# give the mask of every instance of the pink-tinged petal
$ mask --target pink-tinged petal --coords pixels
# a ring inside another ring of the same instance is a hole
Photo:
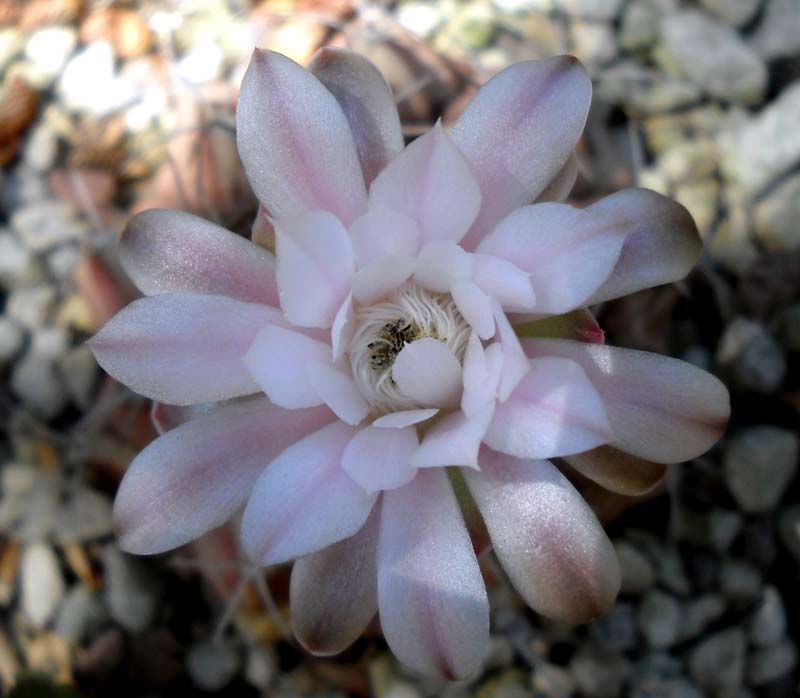
[[[393,291],[401,286],[414,273],[416,259],[412,257],[394,255],[372,263],[362,268],[353,276],[352,291],[354,299],[363,305],[369,305],[383,299]]]
[[[110,375],[145,397],[169,404],[184,405],[216,401],[257,392],[258,388],[241,361],[259,331],[272,323],[284,324],[281,313],[274,308],[244,302],[222,296],[177,293],[157,295],[136,300],[113,317],[89,342],[97,361]]]
[[[336,99],[313,75],[285,56],[271,51],[255,50],[242,83],[236,116],[237,146],[250,183],[256,195],[275,219],[294,217],[315,210],[330,211],[348,225],[366,210],[366,191],[355,141],[346,117]]]
[[[278,306],[274,256],[259,246],[215,224],[183,211],[152,209],[140,213],[130,220],[120,239],[119,259],[130,278],[145,295],[179,292],[226,295],[240,300]]]
[[[422,338],[405,345],[396,357],[392,367],[392,377],[400,391],[407,397],[422,404],[437,407],[450,407],[458,403],[461,391],[462,373],[461,365],[452,350],[442,341],[431,338]]]
[[[488,649],[489,641],[489,608],[485,587],[470,540],[450,484],[443,469],[421,471],[407,486],[384,493],[378,549],[378,594],[380,618],[386,640],[393,652],[400,660],[418,671],[451,680],[465,678],[477,670]]]
[[[491,298],[472,281],[460,280],[453,283],[451,290],[451,296],[462,316],[480,338],[486,340],[495,335],[495,324]]]
[[[505,218],[478,246],[478,251],[506,259],[529,273],[536,300],[535,312],[545,314],[561,314],[585,304],[587,300],[606,280],[616,264],[626,237],[632,228],[620,220],[557,203],[543,203],[518,209]]]
[[[386,208],[377,207],[371,209],[355,221],[350,227],[350,234],[357,268],[361,268],[370,263],[392,256],[414,256],[419,250],[419,227],[415,221],[408,216]]]
[[[521,458],[550,458],[578,453],[612,441],[615,435],[609,427],[602,400],[578,362],[555,357],[545,356],[531,360],[529,372],[506,401],[498,405],[484,440],[492,449]]]
[[[342,455],[345,447],[358,430],[340,422],[334,422],[289,447],[269,465],[256,482],[244,513],[242,524],[242,541],[244,549],[251,559],[264,566],[276,564],[312,553],[355,534],[364,524],[375,501],[375,495],[369,495],[345,473],[341,466]]]
[[[370,187],[369,198],[370,207],[383,206],[411,216],[419,224],[422,245],[437,240],[449,240],[459,242],[474,220],[480,206],[481,197],[478,185],[464,156],[437,123],[429,132],[414,141],[377,176]]]
[[[474,254],[472,258],[473,262],[473,280],[481,289],[494,298],[504,310],[521,312],[530,311],[535,307],[536,299],[529,273],[522,270],[514,264],[505,259],[490,255]]]
[[[664,479],[667,466],[638,458],[609,446],[601,446],[586,452],[565,457],[567,463],[580,473],[609,491],[628,496],[639,496],[648,492]]]
[[[377,419],[373,422],[372,426],[380,428],[402,428],[425,421],[436,415],[440,410],[436,408],[428,409],[406,410],[388,414]]]
[[[292,570],[290,582],[290,603],[292,630],[303,647],[317,656],[329,656],[341,652],[356,640],[377,612],[377,578],[376,557],[380,515],[380,506],[375,506],[363,527],[353,536],[296,561]]]
[[[350,290],[354,267],[350,239],[345,229],[336,217],[324,211],[315,211],[293,219],[278,222],[276,232],[277,278],[281,306],[287,318],[292,324],[307,327],[329,328]]]
[[[349,50],[331,47],[324,47],[315,54],[309,65],[309,69],[336,98],[349,122],[355,141],[365,180],[368,185],[385,166],[403,150],[404,144],[400,120],[390,88],[377,68],[366,58]]]
[[[451,137],[471,163],[482,195],[480,212],[462,243],[466,249],[473,249],[485,234],[513,210],[534,200],[559,173],[572,153],[585,124],[591,98],[591,83],[584,69],[573,56],[561,56],[543,60],[518,63],[502,71],[486,83],[461,115],[451,131]]]
[[[538,460],[521,460],[483,448],[480,457],[480,471],[464,471],[464,476],[486,524],[497,556],[515,588],[535,611],[552,618],[572,623],[587,622],[602,615],[613,603],[620,586],[620,573],[615,551],[593,512],[566,478],[550,462]]]
[[[352,294],[349,294],[335,316],[332,326],[331,331],[332,354],[334,362],[339,360],[347,350],[355,332],[355,314],[352,305]]]
[[[588,305],[627,295],[636,291],[680,280],[685,277],[698,260],[702,252],[702,245],[697,228],[691,215],[682,205],[671,199],[646,189],[627,189],[606,197],[585,210],[592,215],[602,215],[619,226],[626,226],[629,232],[618,260],[610,276],[588,301]]]
[[[498,340],[502,350],[503,361],[500,382],[498,388],[498,398],[502,403],[506,400],[530,369],[530,365],[519,341],[505,314],[495,301],[494,308],[494,313],[497,326]]]
[[[227,521],[245,501],[254,483],[268,463],[294,442],[332,421],[335,416],[325,407],[290,412],[274,406],[263,399],[228,405],[177,427],[153,442],[137,456],[127,470],[115,500],[114,517],[120,545],[129,552],[137,554],[159,553],[183,545]]]
[[[572,339],[584,342],[603,344],[605,340],[605,333],[589,310],[581,308],[562,315],[539,318],[531,316],[513,316],[510,320],[517,323],[514,328],[519,338],[549,338]]]
[[[368,493],[394,489],[410,482],[417,471],[411,464],[411,458],[419,444],[416,429],[412,426],[396,429],[368,427],[360,431],[350,442],[345,449],[342,461],[342,468]]]
[[[577,155],[574,151],[568,159],[566,163],[555,177],[539,195],[535,199],[536,204],[550,201],[560,203],[566,201],[574,186],[577,179],[579,168]]]
[[[501,346],[496,342],[484,349],[477,335],[473,332],[470,337],[465,355],[463,366],[463,389],[461,401],[461,408],[465,415],[472,416],[496,400],[498,387],[502,370],[503,359]]]
[[[428,468],[454,466],[462,466],[472,468],[478,467],[478,451],[492,419],[495,404],[488,404],[468,417],[460,410],[452,413],[433,425],[426,433],[421,444],[411,459],[412,466],[416,468]]]
[[[257,384],[275,404],[291,409],[321,405],[323,400],[309,378],[308,367],[311,362],[330,363],[331,347],[298,332],[275,326],[269,326],[259,332],[243,359],[243,364]]]
[[[359,391],[351,377],[328,363],[312,361],[307,366],[308,381],[318,394],[336,415],[345,422],[352,425],[357,425],[366,417],[370,410],[369,405]]]
[[[420,252],[417,258],[417,265],[414,275],[416,281],[424,287],[434,292],[448,293],[454,282],[471,278],[473,271],[473,261],[470,255],[451,241],[441,241],[428,244]]]
[[[532,356],[559,356],[580,363],[601,396],[614,437],[609,444],[638,457],[660,463],[677,463],[699,456],[713,446],[722,435],[730,412],[729,396],[726,387],[714,376],[686,362],[646,352],[564,340],[524,340],[525,351]]]
[[[170,405],[153,401],[150,410],[150,420],[158,434],[162,435],[175,428],[192,420],[207,415],[220,408],[231,403],[226,402],[213,402],[182,406]]]

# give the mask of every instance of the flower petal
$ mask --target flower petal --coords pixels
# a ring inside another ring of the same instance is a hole
[[[274,308],[244,302],[222,296],[180,293],[153,296],[136,300],[114,316],[89,342],[97,361],[109,374],[141,395],[165,403],[181,405],[216,401],[257,392],[258,388],[241,361],[259,330],[274,323],[285,324],[281,313]]]
[[[413,256],[419,251],[419,227],[415,221],[408,216],[383,207],[374,207],[354,221],[349,230],[357,268],[362,268],[368,264],[394,255]]]
[[[123,549],[136,554],[160,553],[185,544],[227,521],[245,501],[254,483],[269,462],[295,441],[320,428],[335,418],[331,411],[321,407],[290,412],[274,406],[263,398],[240,403],[233,403],[177,427],[153,442],[138,455],[130,465],[120,486],[114,505],[114,515],[119,542]]]
[[[292,570],[290,584],[290,602],[292,629],[302,646],[317,656],[328,656],[341,652],[356,640],[377,612],[377,580],[376,557],[380,515],[376,505],[362,528],[353,536],[296,561]]]
[[[513,210],[534,200],[559,173],[572,153],[585,124],[591,98],[591,83],[584,69],[573,56],[560,56],[543,60],[518,63],[502,71],[486,83],[463,112],[451,131],[451,137],[472,165],[482,195],[480,212],[462,242],[465,249],[473,249],[487,232]]]
[[[463,471],[466,481],[486,523],[497,557],[517,590],[534,610],[549,617],[572,623],[587,622],[603,614],[613,603],[620,586],[620,570],[614,549],[592,511],[565,477],[550,462],[538,460],[521,460],[483,448],[480,455],[480,471]]]
[[[716,443],[724,430],[730,411],[729,392],[716,377],[686,362],[646,352],[565,340],[538,340],[524,340],[523,345],[529,356],[560,356],[579,363],[601,396],[613,435],[610,445],[638,457],[660,463],[677,463],[699,456]]]
[[[336,99],[311,73],[281,54],[256,49],[242,82],[236,117],[237,146],[250,183],[258,198],[275,219],[294,217],[313,210],[328,210],[348,225],[366,209],[366,192],[355,141],[346,117]]]
[[[466,159],[437,123],[429,132],[414,141],[378,175],[371,185],[369,195],[370,206],[384,206],[414,218],[419,225],[422,245],[437,240],[451,240],[457,242],[463,237],[477,214],[481,199],[479,188]]]
[[[139,289],[146,295],[177,292],[189,292],[230,296],[240,300],[278,306],[274,256],[259,246],[215,224],[183,211],[159,209],[151,209],[138,214],[129,221],[120,239],[119,258],[126,272]]]
[[[608,423],[602,401],[580,365],[574,361],[548,356],[531,360],[529,372],[506,401],[498,405],[484,440],[492,449],[521,458],[549,458],[578,453],[612,441],[614,437]]]
[[[315,211],[290,220],[278,221],[276,232],[277,277],[281,306],[288,320],[295,326],[330,328],[337,312],[349,293],[354,269],[351,244],[345,229],[336,217],[324,211]]]
[[[497,394],[500,401],[504,403],[518,384],[530,369],[530,365],[519,341],[505,314],[496,301],[494,307],[494,313],[497,326],[498,341],[502,350],[502,370]]]
[[[257,384],[275,404],[291,409],[321,405],[323,400],[309,378],[308,367],[311,362],[330,362],[331,347],[298,332],[275,326],[270,326],[259,332],[243,359],[243,364]]]
[[[411,465],[416,468],[428,468],[453,466],[478,467],[478,451],[494,412],[494,404],[489,404],[468,417],[461,411],[454,412],[433,425],[426,433],[421,444],[411,459]]]
[[[601,446],[583,453],[570,455],[564,458],[567,464],[586,477],[609,491],[628,496],[639,496],[648,492],[664,479],[667,465],[646,461],[609,446]]]
[[[473,271],[473,262],[472,257],[452,241],[439,241],[428,244],[422,249],[417,257],[417,264],[414,275],[416,282],[431,291],[448,294],[454,282],[471,278]]]
[[[466,280],[460,280],[453,283],[451,290],[451,296],[456,306],[463,317],[481,339],[488,340],[495,334],[495,323],[491,298],[473,282]]]
[[[475,671],[488,650],[489,638],[489,610],[485,587],[471,543],[448,478],[442,469],[420,471],[407,486],[384,493],[378,549],[378,595],[381,624],[388,644],[399,659],[416,670],[451,680],[464,678]]]
[[[520,268],[529,273],[536,300],[535,312],[545,314],[561,314],[585,304],[587,300],[606,280],[616,264],[626,237],[631,230],[631,224],[563,204],[544,203],[517,209],[505,218],[478,246],[478,251],[511,261]]]
[[[697,228],[689,212],[680,204],[669,198],[645,189],[627,189],[604,198],[586,209],[589,215],[599,214],[628,228],[629,232],[616,265],[606,282],[592,295],[587,304],[593,304],[630,294],[636,291],[679,280],[685,277],[702,254],[702,245]]]
[[[354,428],[340,422],[334,422],[289,447],[269,465],[256,482],[244,513],[242,524],[242,544],[249,557],[265,567],[312,553],[355,534],[364,524],[375,501],[375,495],[369,495],[341,469],[341,458],[345,447],[356,432]]]
[[[334,362],[339,360],[347,350],[355,332],[355,313],[352,306],[352,294],[349,294],[335,316],[331,329],[332,357]]]
[[[529,274],[507,260],[490,255],[478,254],[473,254],[473,281],[482,289],[496,300],[504,310],[516,312],[529,312],[534,309],[536,302],[535,295]]]
[[[484,349],[476,334],[472,333],[470,337],[465,355],[463,367],[463,389],[461,401],[461,408],[465,415],[471,416],[485,407],[495,402],[502,369],[503,358],[502,348],[498,343],[494,343]]]
[[[345,422],[352,425],[357,425],[366,417],[370,410],[369,405],[359,391],[352,378],[330,364],[312,360],[306,367],[309,382],[318,394],[338,417]]]
[[[349,50],[326,46],[318,51],[309,63],[309,69],[335,97],[347,118],[354,137],[365,180],[368,185],[385,166],[403,150],[404,144],[400,120],[391,89],[377,68],[366,58]]]
[[[374,262],[360,269],[353,278],[352,294],[355,299],[365,305],[370,305],[382,299],[399,287],[413,274],[416,264],[416,259],[412,257],[395,255]]]
[[[345,449],[342,461],[342,467],[351,477],[369,493],[393,489],[406,484],[414,477],[416,470],[411,464],[411,458],[419,443],[415,427],[410,426],[405,428],[395,429],[368,427],[356,434]]]
[[[577,179],[579,168],[577,155],[574,150],[560,171],[541,193],[535,198],[535,203],[541,203],[550,201],[560,203],[566,201],[574,186]]]
[[[422,422],[436,415],[440,410],[436,408],[428,409],[406,410],[391,413],[383,416],[377,419],[373,422],[372,426],[380,428],[401,428]]]
[[[405,396],[422,404],[437,407],[450,407],[457,403],[461,393],[462,371],[460,363],[451,349],[443,341],[428,337],[416,340],[404,346],[395,359],[392,368],[392,377],[400,390]]]

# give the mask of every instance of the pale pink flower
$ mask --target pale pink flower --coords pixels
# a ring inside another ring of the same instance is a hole
[[[588,310],[567,317],[587,324],[581,340],[517,338],[511,323],[559,315],[685,276],[702,250],[692,218],[680,205],[648,190],[625,190],[582,210],[561,203],[575,180],[574,150],[590,108],[591,82],[575,58],[563,57],[514,65],[487,82],[448,133],[439,125],[404,148],[398,116],[387,84],[368,60],[346,51],[323,49],[307,71],[279,54],[257,51],[244,79],[237,114],[238,147],[250,182],[276,232],[276,256],[211,223],[181,212],[153,210],[133,218],[121,240],[121,260],[146,297],[123,309],[91,342],[99,362],[111,375],[152,400],[173,405],[220,404],[189,410],[194,418],[161,436],[137,457],[121,485],[115,508],[122,546],[133,553],[158,553],[181,545],[226,522],[245,504],[241,536],[248,555],[265,566],[297,559],[291,579],[292,621],[300,642],[318,654],[338,653],[353,641],[378,611],[387,642],[400,660],[424,672],[455,679],[473,673],[488,649],[489,609],[484,583],[452,483],[477,504],[500,562],[526,603],[542,614],[574,623],[595,618],[611,605],[621,582],[614,550],[588,505],[549,459],[558,458],[616,493],[642,493],[663,477],[664,464],[694,458],[715,444],[729,415],[728,393],[716,378],[684,362],[647,353],[607,347]]]

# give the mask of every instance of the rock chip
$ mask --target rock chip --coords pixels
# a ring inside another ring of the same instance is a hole
[[[12,360],[20,350],[24,342],[24,333],[17,323],[4,316],[0,316],[0,369]]]
[[[637,627],[635,610],[632,604],[617,601],[612,607],[607,614],[589,624],[589,635],[597,644],[617,652],[626,652],[636,647],[637,639]]]
[[[157,613],[160,593],[158,581],[142,561],[120,551],[115,544],[111,543],[103,547],[103,559],[106,572],[106,584],[104,592],[104,599],[113,619],[130,632],[139,633],[151,625]]]
[[[34,84],[41,88],[50,84],[63,70],[77,43],[77,33],[74,28],[65,26],[54,26],[40,29],[32,34],[28,40],[25,49],[25,54],[33,69],[27,75],[34,78]]]
[[[760,686],[776,680],[790,673],[797,665],[797,649],[793,642],[787,639],[779,643],[753,653],[748,659],[747,668],[747,678],[749,683],[755,686]]]
[[[592,646],[588,645],[581,648],[570,663],[569,667],[581,693],[589,698],[615,698],[621,694],[621,690],[629,671],[629,665],[625,658],[617,654]]]
[[[66,334],[59,328],[46,328],[34,332],[30,347],[23,357],[14,367],[11,377],[11,389],[26,406],[44,418],[50,419],[59,414],[66,405],[67,395],[55,371],[55,360],[66,350],[67,342]]]
[[[719,583],[722,594],[733,603],[742,606],[750,605],[760,597],[762,586],[762,577],[760,572],[752,566],[742,561],[729,559],[724,561],[721,566]]]
[[[710,625],[722,617],[726,609],[725,599],[716,594],[707,594],[692,599],[685,604],[682,620],[680,636],[681,641],[693,639],[697,637]]]
[[[717,17],[727,24],[733,27],[740,27],[752,19],[758,9],[760,4],[759,0],[701,0],[702,7],[713,15]]]
[[[41,252],[63,242],[81,239],[88,231],[88,226],[74,218],[71,206],[63,201],[52,200],[39,202],[19,209],[11,216],[11,224],[27,247],[34,252]]]
[[[788,252],[800,248],[800,226],[798,222],[800,218],[800,175],[794,175],[788,179],[755,206],[754,213],[754,221],[756,236],[767,250],[775,252]]]
[[[724,473],[726,485],[742,510],[748,513],[767,513],[777,506],[797,470],[800,439],[793,431],[769,425],[750,427],[738,433],[727,446],[724,453]]]
[[[785,635],[787,624],[786,612],[782,597],[776,588],[768,585],[764,590],[760,603],[750,620],[749,629],[750,640],[755,646],[764,647],[776,644]]]
[[[225,687],[233,678],[239,670],[241,663],[241,658],[239,652],[230,642],[221,641],[204,641],[196,643],[189,648],[186,660],[189,674],[195,684],[205,691],[218,691]]]
[[[536,695],[545,698],[571,698],[576,690],[576,682],[572,675],[564,668],[548,662],[540,662],[535,665],[531,681]]]
[[[800,564],[800,503],[787,508],[782,511],[779,520],[779,533],[781,540],[786,547],[793,555],[797,563]]]
[[[737,628],[731,628],[720,632],[705,639],[694,647],[690,652],[688,658],[689,671],[693,679],[704,688],[715,690],[730,690],[741,685],[744,676],[745,664],[745,652],[746,642],[744,632]]]
[[[83,585],[77,585],[66,595],[60,609],[55,626],[56,632],[63,637],[75,643],[81,643],[91,638],[109,618],[108,613],[99,597]]]
[[[717,359],[721,367],[729,372],[734,383],[742,389],[762,393],[772,393],[781,385],[787,370],[786,360],[780,346],[763,325],[746,318],[736,318],[726,329],[720,341],[717,353]]]
[[[679,638],[682,620],[682,613],[681,606],[675,598],[661,591],[654,590],[647,593],[643,599],[638,612],[638,625],[641,632],[650,646],[657,649],[662,649],[672,646]]]
[[[653,566],[647,557],[634,546],[624,541],[617,541],[615,547],[620,565],[622,577],[621,588],[621,593],[638,595],[644,593],[654,585],[656,576]]]
[[[63,597],[65,586],[60,564],[52,547],[42,542],[28,545],[22,553],[21,566],[22,588],[22,603],[24,611],[34,626],[40,628],[47,624],[55,613]]]
[[[751,43],[764,58],[770,60],[795,57],[800,51],[800,12],[796,0],[767,0],[764,17],[751,38]]]
[[[24,280],[31,277],[34,265],[33,255],[26,248],[12,233],[5,230],[0,230],[0,285],[7,287],[12,287]]]

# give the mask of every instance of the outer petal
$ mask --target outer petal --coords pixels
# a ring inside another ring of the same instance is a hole
[[[348,225],[366,209],[366,193],[355,141],[346,117],[333,95],[312,75],[287,57],[271,51],[256,50],[243,80],[236,115],[238,149],[252,188],[271,216],[277,219],[292,217],[314,210],[329,210]]]
[[[263,566],[275,564],[312,553],[355,534],[364,525],[375,500],[375,495],[369,495],[341,469],[341,459],[345,446],[355,433],[355,428],[336,421],[289,447],[273,461],[256,482],[244,513],[242,524],[242,543],[249,557]]]
[[[464,111],[452,129],[451,136],[472,165],[482,195],[480,212],[462,243],[466,249],[472,249],[493,226],[513,210],[534,200],[558,174],[573,151],[585,124],[591,97],[591,83],[584,69],[574,57],[562,56],[543,60],[518,63],[504,70],[487,82]]]
[[[308,68],[335,97],[348,120],[354,137],[365,180],[368,185],[385,166],[403,150],[404,144],[400,120],[390,88],[376,67],[367,59],[359,54],[340,48],[322,47],[313,58]]]
[[[483,438],[486,433],[494,411],[494,404],[489,404],[468,417],[461,411],[454,412],[433,425],[426,433],[420,446],[411,458],[411,466],[418,468],[446,467],[451,466],[478,467],[478,452]]]
[[[287,318],[291,323],[299,326],[329,328],[350,291],[354,267],[350,240],[345,229],[336,217],[324,211],[314,211],[294,219],[278,222],[276,230],[277,276],[281,306]]]
[[[657,193],[643,189],[627,189],[605,198],[586,209],[589,214],[601,214],[628,227],[629,233],[615,267],[606,281],[593,295],[586,304],[593,304],[632,293],[639,290],[679,280],[686,276],[702,254],[702,246],[696,226],[690,214],[682,205]]]
[[[716,377],[685,362],[651,353],[565,340],[523,340],[523,346],[530,356],[561,356],[580,363],[601,396],[614,437],[609,444],[633,455],[660,463],[674,463],[691,459],[708,450],[721,436],[728,419],[730,408],[728,391]]]
[[[435,407],[449,407],[457,404],[461,393],[462,373],[461,365],[452,350],[445,344],[439,340],[431,338],[422,338],[404,346],[395,359],[392,368],[392,377],[403,394],[423,405]]]
[[[324,407],[290,412],[271,405],[264,398],[247,402],[232,404],[179,426],[152,443],[134,459],[126,473],[115,500],[114,514],[120,545],[129,552],[140,554],[160,553],[187,543],[228,520],[245,501],[253,484],[269,462],[295,441],[320,428],[334,419],[334,415]]]
[[[568,159],[566,163],[555,177],[540,194],[536,197],[535,202],[539,203],[551,201],[560,203],[566,201],[574,186],[577,179],[579,169],[577,156],[574,151]]]
[[[298,640],[309,651],[319,656],[333,655],[342,651],[355,641],[377,612],[377,583],[376,552],[380,517],[377,505],[360,531],[353,536],[298,560],[292,569],[290,585],[290,600],[292,628]]]
[[[464,678],[475,671],[488,650],[489,632],[488,599],[474,552],[453,492],[444,470],[434,469],[419,472],[412,482],[404,487],[384,493],[378,549],[378,593],[381,624],[388,644],[399,659],[419,671],[452,680]]]
[[[160,402],[182,405],[215,401],[257,392],[258,388],[241,361],[259,330],[273,323],[284,324],[281,313],[274,308],[247,303],[222,296],[176,293],[144,298],[134,301],[111,319],[89,343],[99,364],[112,376],[138,393]]]
[[[502,369],[502,348],[497,342],[484,349],[476,334],[472,333],[469,340],[463,364],[463,389],[461,403],[461,408],[465,415],[471,416],[485,407],[495,402]]]
[[[274,403],[289,409],[314,406],[323,403],[322,397],[309,379],[308,366],[313,362],[325,363],[330,361],[331,349],[328,345],[294,331],[275,326],[270,326],[259,332],[243,359],[243,364],[258,385]]]
[[[494,312],[499,343],[502,349],[502,368],[498,390],[498,398],[501,402],[505,401],[530,369],[529,363],[526,358],[521,345],[505,314],[495,300]]]
[[[342,467],[351,477],[369,493],[397,488],[408,483],[414,477],[416,470],[411,464],[411,459],[418,446],[417,430],[412,426],[396,429],[373,427],[362,429],[349,443],[345,449],[342,461]]]
[[[343,421],[352,425],[357,425],[366,417],[370,410],[369,405],[359,391],[351,377],[328,363],[312,361],[307,366],[308,379],[311,385],[330,408]]]
[[[394,255],[372,263],[358,271],[353,278],[352,294],[355,299],[365,305],[370,305],[384,298],[393,291],[401,286],[414,272],[416,261],[414,257]]]
[[[464,156],[437,123],[431,131],[415,140],[380,173],[371,186],[369,196],[370,206],[385,206],[414,218],[420,227],[422,245],[437,240],[460,241],[478,213],[481,198],[478,185]]]
[[[416,424],[426,420],[436,415],[440,410],[436,408],[428,409],[406,410],[391,413],[383,416],[377,419],[373,422],[373,427],[384,428],[402,428]]]
[[[413,218],[386,208],[374,207],[357,219],[350,227],[350,234],[357,268],[361,268],[370,263],[395,255],[415,256],[419,249],[419,227]]]
[[[632,222],[613,218],[557,203],[544,203],[517,209],[505,218],[478,246],[477,251],[509,260],[529,274],[536,299],[535,312],[545,314],[562,314],[580,306],[602,285],[614,268],[626,237],[633,228]]]
[[[634,496],[641,495],[653,489],[665,476],[667,466],[641,459],[608,446],[601,446],[586,452],[565,457],[565,461],[572,467],[586,477],[610,491],[625,495]]]
[[[451,292],[452,298],[462,316],[473,329],[480,338],[486,340],[495,335],[495,323],[491,298],[474,282],[466,280],[459,280],[452,285]]]
[[[611,441],[614,437],[607,420],[601,399],[578,363],[554,357],[541,357],[530,361],[531,370],[519,384],[507,401],[498,405],[484,440],[492,449],[521,458],[548,458],[578,453]]]
[[[159,209],[152,209],[140,213],[130,220],[120,239],[119,252],[120,260],[127,273],[140,290],[147,295],[177,292],[189,292],[224,295],[246,301],[278,306],[274,256],[259,246],[211,222],[183,211]]]
[[[473,281],[488,294],[494,298],[506,310],[520,312],[531,312],[535,307],[536,299],[529,273],[523,271],[514,264],[505,259],[490,255],[474,254],[472,258],[473,262]]]
[[[468,485],[485,521],[497,556],[514,586],[533,609],[547,616],[573,623],[586,622],[603,614],[613,602],[620,586],[620,572],[614,549],[592,511],[565,477],[548,461],[524,461],[483,449],[480,457],[481,471],[463,471]]]
[[[348,294],[343,304],[337,312],[332,325],[331,331],[332,357],[334,362],[339,360],[347,350],[355,332],[355,314],[352,304],[352,294]]]

